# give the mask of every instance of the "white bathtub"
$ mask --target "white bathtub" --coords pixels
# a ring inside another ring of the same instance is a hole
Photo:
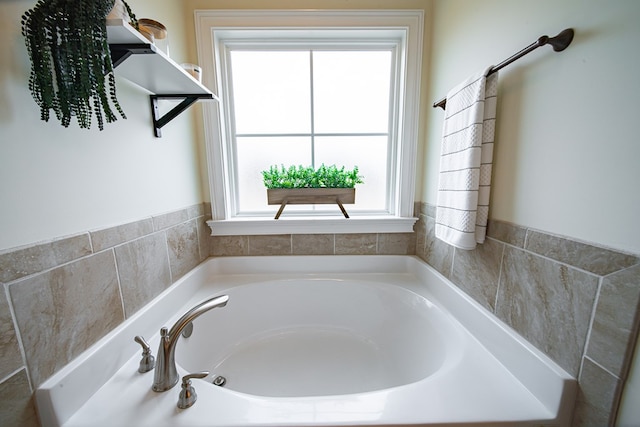
[[[390,277],[356,278],[303,278],[273,280],[238,286],[223,292],[229,296],[229,302],[224,310],[212,310],[194,321],[194,334],[179,345],[175,358],[185,370],[192,372],[210,370],[209,383],[219,374],[226,378],[225,388],[254,395],[272,397],[296,397],[342,395],[387,389],[420,381],[440,371],[450,369],[459,362],[465,350],[463,330],[448,315],[427,299],[396,284],[398,280],[387,283],[378,281]]]
[[[199,266],[134,316],[44,383],[35,393],[43,426],[286,426],[477,425],[569,426],[576,392],[576,380],[416,257],[404,256],[289,257],[212,258]],[[140,351],[132,337],[144,334],[156,354],[160,326],[170,326],[188,309],[204,299],[219,294],[229,294],[228,306],[212,310],[195,319],[193,336],[178,341],[176,356],[179,375],[208,369],[212,373],[204,380],[192,380],[199,398],[193,407],[183,410],[176,408],[180,385],[160,394],[152,391],[153,372],[137,373]],[[210,383],[218,374],[227,378],[223,388]]]

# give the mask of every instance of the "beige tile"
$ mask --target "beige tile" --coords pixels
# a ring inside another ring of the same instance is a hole
[[[413,216],[417,218],[421,213],[421,210],[422,202],[414,201],[414,203]]]
[[[189,216],[188,209],[182,209],[158,215],[152,217],[154,227],[154,231],[162,230],[185,222],[189,220]]]
[[[245,256],[249,254],[248,248],[249,248],[249,236],[210,236],[210,256]]]
[[[211,219],[212,215],[212,210],[211,203],[209,202],[204,202],[203,205],[203,214],[207,220]]]
[[[427,235],[426,237],[427,232],[426,223],[427,218],[426,215],[421,214],[418,221],[414,225],[414,233],[416,237],[416,243],[415,254],[419,257],[426,261],[426,254],[425,254]]]
[[[26,355],[31,379],[36,387],[67,363],[123,321],[124,317],[116,274],[114,256],[111,251],[105,251],[49,271],[12,283],[9,288],[20,334]]]
[[[90,232],[92,244],[95,252],[98,252],[111,247],[130,241],[149,234],[153,233],[153,223],[151,218],[147,218],[142,220]]]
[[[164,233],[159,232],[115,248],[115,252],[126,318],[129,317],[171,285],[171,277],[167,249],[167,245]]]
[[[435,218],[436,212],[436,207],[437,206],[426,203],[421,203],[420,209],[420,213],[427,216],[431,218]]]
[[[468,294],[490,311],[495,311],[495,303],[498,287],[504,244],[492,239],[486,239],[484,243],[477,245],[476,249],[469,251],[455,249],[455,260],[452,273],[451,280]]]
[[[595,364],[587,358],[585,358],[579,380],[579,388],[574,411],[573,427],[596,427],[612,425],[612,409],[616,401],[620,391],[620,387],[619,380]]]
[[[26,373],[24,368],[2,383],[0,383],[0,425],[8,427],[39,427],[39,423],[34,402]]]
[[[74,260],[92,253],[89,235],[86,233],[77,235],[63,238],[44,243],[13,249],[0,253],[0,282],[8,283],[14,280],[52,268]]]
[[[606,249],[558,236],[531,230],[527,231],[526,249],[539,254],[599,275],[606,275],[638,263],[638,258],[634,256]]]
[[[332,255],[334,252],[334,248],[335,236],[332,234],[294,234],[292,237],[292,253],[295,255]]]
[[[191,221],[177,225],[166,230],[169,258],[172,280],[174,282],[195,267],[201,262],[199,244],[196,221],[191,219]]]
[[[292,250],[291,243],[291,235],[261,235],[249,236],[249,255],[255,255],[259,256],[268,255],[290,255]]]
[[[416,252],[416,238],[415,233],[384,233],[378,235],[378,246],[377,253],[383,255],[414,255]]]
[[[373,255],[377,253],[377,234],[366,234],[339,234],[335,235],[335,255]]]
[[[524,248],[527,228],[501,221],[493,220],[489,220],[487,231],[487,236],[508,244],[522,248]]]
[[[211,228],[206,224],[206,220],[204,216],[200,216],[195,219],[197,228],[198,242],[199,247],[200,261],[203,261],[210,256],[209,253],[210,252]]]
[[[435,219],[427,216],[426,225],[426,234],[424,252],[421,257],[430,265],[446,277],[451,277],[451,273],[454,251],[454,247],[446,243],[435,237]]]
[[[24,365],[13,321],[5,292],[4,287],[0,285],[0,380]]]
[[[506,245],[496,308],[496,314],[533,344],[548,355],[572,375],[577,376],[584,348],[592,310],[598,285],[598,278],[583,272],[510,246]]]
[[[203,203],[199,203],[188,207],[189,208],[186,208],[187,212],[187,216],[189,219],[193,219],[202,216],[204,216],[204,205]]]
[[[628,269],[609,275],[603,279],[596,308],[595,315],[587,349],[587,355],[610,372],[620,377],[625,370],[633,350],[637,328],[637,312],[640,301],[640,264]]]

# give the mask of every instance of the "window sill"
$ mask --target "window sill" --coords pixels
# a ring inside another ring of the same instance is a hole
[[[277,220],[263,217],[239,218],[224,220],[210,220],[206,222],[211,229],[211,236],[240,235],[265,235],[288,234],[340,234],[363,233],[408,233],[413,232],[413,225],[419,218],[411,217],[376,216],[378,217],[353,217],[348,219],[340,217],[325,217],[315,218],[301,217],[281,218]]]

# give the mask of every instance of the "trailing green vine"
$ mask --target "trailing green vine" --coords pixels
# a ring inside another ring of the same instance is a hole
[[[125,8],[130,19],[130,24],[137,30],[139,30],[139,24],[138,20],[136,16],[133,12],[128,3],[124,0],[122,0],[122,2]]]
[[[73,116],[81,128],[90,129],[94,115],[99,129],[103,131],[105,119],[108,124],[117,120],[113,107],[122,118],[126,117],[116,97],[115,78],[107,38],[106,22],[105,18],[113,7],[115,0],[39,0],[33,9],[26,11],[22,18],[22,31],[31,63],[31,70],[29,80],[29,89],[35,101],[39,105],[42,120],[49,121],[51,109],[63,126],[68,127]]]

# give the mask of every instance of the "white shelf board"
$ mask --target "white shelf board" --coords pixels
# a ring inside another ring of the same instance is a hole
[[[115,68],[116,75],[123,77],[141,87],[157,95],[179,95],[183,94],[196,95],[211,95],[213,99],[218,99],[211,91],[182,69],[180,65],[175,62],[158,48],[155,54],[134,54],[130,56]],[[149,44],[151,43],[130,25],[122,19],[108,19],[106,23],[109,44]]]

